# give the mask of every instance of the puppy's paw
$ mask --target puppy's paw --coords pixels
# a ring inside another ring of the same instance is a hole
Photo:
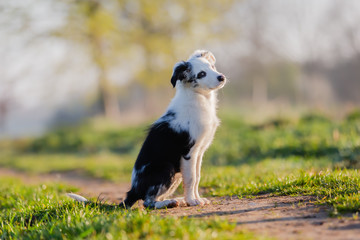
[[[178,206],[179,205],[178,201],[174,200],[176,199],[170,199],[172,200],[168,200],[160,201],[156,202],[154,206],[155,209],[169,208],[173,208]]]
[[[185,198],[181,197],[173,199],[176,201],[177,201],[180,207],[186,207],[187,205],[186,200],[185,202]]]
[[[170,200],[169,201],[169,202],[167,206],[167,208],[171,208],[178,207],[180,203],[176,199],[172,199]]]
[[[185,197],[179,197],[181,198],[176,198],[174,199],[178,202],[179,206],[183,207],[187,206],[187,204],[184,198]]]
[[[194,199],[186,199],[186,202],[187,206],[195,206],[199,205],[201,206],[205,204],[201,201],[197,199],[193,198]]]
[[[211,203],[210,200],[209,200],[206,198],[202,198],[198,199],[204,204],[202,205],[209,205]]]

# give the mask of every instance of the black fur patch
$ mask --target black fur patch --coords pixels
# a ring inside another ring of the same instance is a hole
[[[171,110],[170,110],[161,118],[165,121],[169,121],[168,122],[176,118],[176,113]]]
[[[165,120],[158,122],[151,126],[147,137],[141,149],[135,164],[134,169],[137,173],[136,182],[128,193],[124,202],[126,207],[130,207],[138,200],[148,198],[151,193],[156,194],[161,186],[170,187],[176,173],[180,171],[180,161],[182,156],[187,156],[191,148],[196,143],[191,138],[187,131],[176,132],[170,127],[169,122]],[[176,113],[169,111],[163,118],[176,117]]]
[[[186,62],[184,61],[178,65],[174,70],[174,72],[171,79],[171,83],[174,88],[176,85],[177,80],[181,80],[179,81],[186,80],[190,80],[188,79],[187,79],[191,71],[192,66],[191,65],[189,62]]]

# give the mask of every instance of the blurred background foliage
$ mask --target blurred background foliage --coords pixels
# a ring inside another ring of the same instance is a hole
[[[120,112],[118,106],[117,92],[113,89],[108,76],[109,69],[130,58],[134,51],[141,51],[142,64],[133,74],[132,79],[147,88],[168,84],[163,79],[169,78],[169,63],[176,62],[175,53],[179,50],[179,46],[188,46],[195,40],[190,37],[196,24],[207,24],[213,22],[219,17],[220,13],[229,9],[231,1],[208,1],[205,8],[193,8],[199,5],[202,1],[183,1],[173,2],[164,0],[150,1],[143,0],[139,1],[112,0],[102,1],[80,1],[71,2],[66,25],[59,32],[59,36],[68,37],[86,47],[91,59],[98,71],[98,95],[101,109],[107,118],[120,118]],[[196,37],[199,39],[208,37],[204,35]],[[203,41],[197,41],[200,45]]]
[[[17,138],[25,136],[40,135],[59,126],[77,124],[89,118],[100,117],[124,126],[148,123],[162,113],[174,93],[169,82],[174,64],[178,61],[184,60],[197,48],[209,49],[217,56],[217,68],[228,76],[229,82],[219,95],[221,111],[244,116],[249,120],[260,122],[266,119],[298,116],[305,112],[320,112],[339,120],[360,105],[360,71],[360,31],[358,27],[360,7],[359,1],[352,0],[341,2],[335,0],[305,1],[298,0],[289,2],[279,0],[265,1],[256,0],[188,1],[157,0],[153,1],[139,0],[68,0],[64,1],[50,0],[0,1],[1,44],[0,111],[0,138]]]

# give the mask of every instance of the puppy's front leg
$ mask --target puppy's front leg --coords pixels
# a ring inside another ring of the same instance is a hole
[[[199,205],[203,205],[203,203],[197,199],[196,198],[195,194],[196,176],[196,166],[197,154],[192,154],[190,158],[190,159],[187,160],[182,157],[181,160],[181,171],[183,179],[184,187],[184,195],[187,205],[192,206]]]
[[[199,186],[201,174],[201,165],[204,152],[200,153],[202,154],[199,154],[197,159],[196,166],[196,179],[195,186],[194,190],[195,198],[203,204],[200,205],[206,205],[210,204],[210,202],[209,200],[205,198],[201,198],[199,194]]]

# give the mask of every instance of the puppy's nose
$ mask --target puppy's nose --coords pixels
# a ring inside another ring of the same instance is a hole
[[[225,76],[224,75],[220,75],[216,78],[219,79],[217,80],[221,82],[225,80]]]

